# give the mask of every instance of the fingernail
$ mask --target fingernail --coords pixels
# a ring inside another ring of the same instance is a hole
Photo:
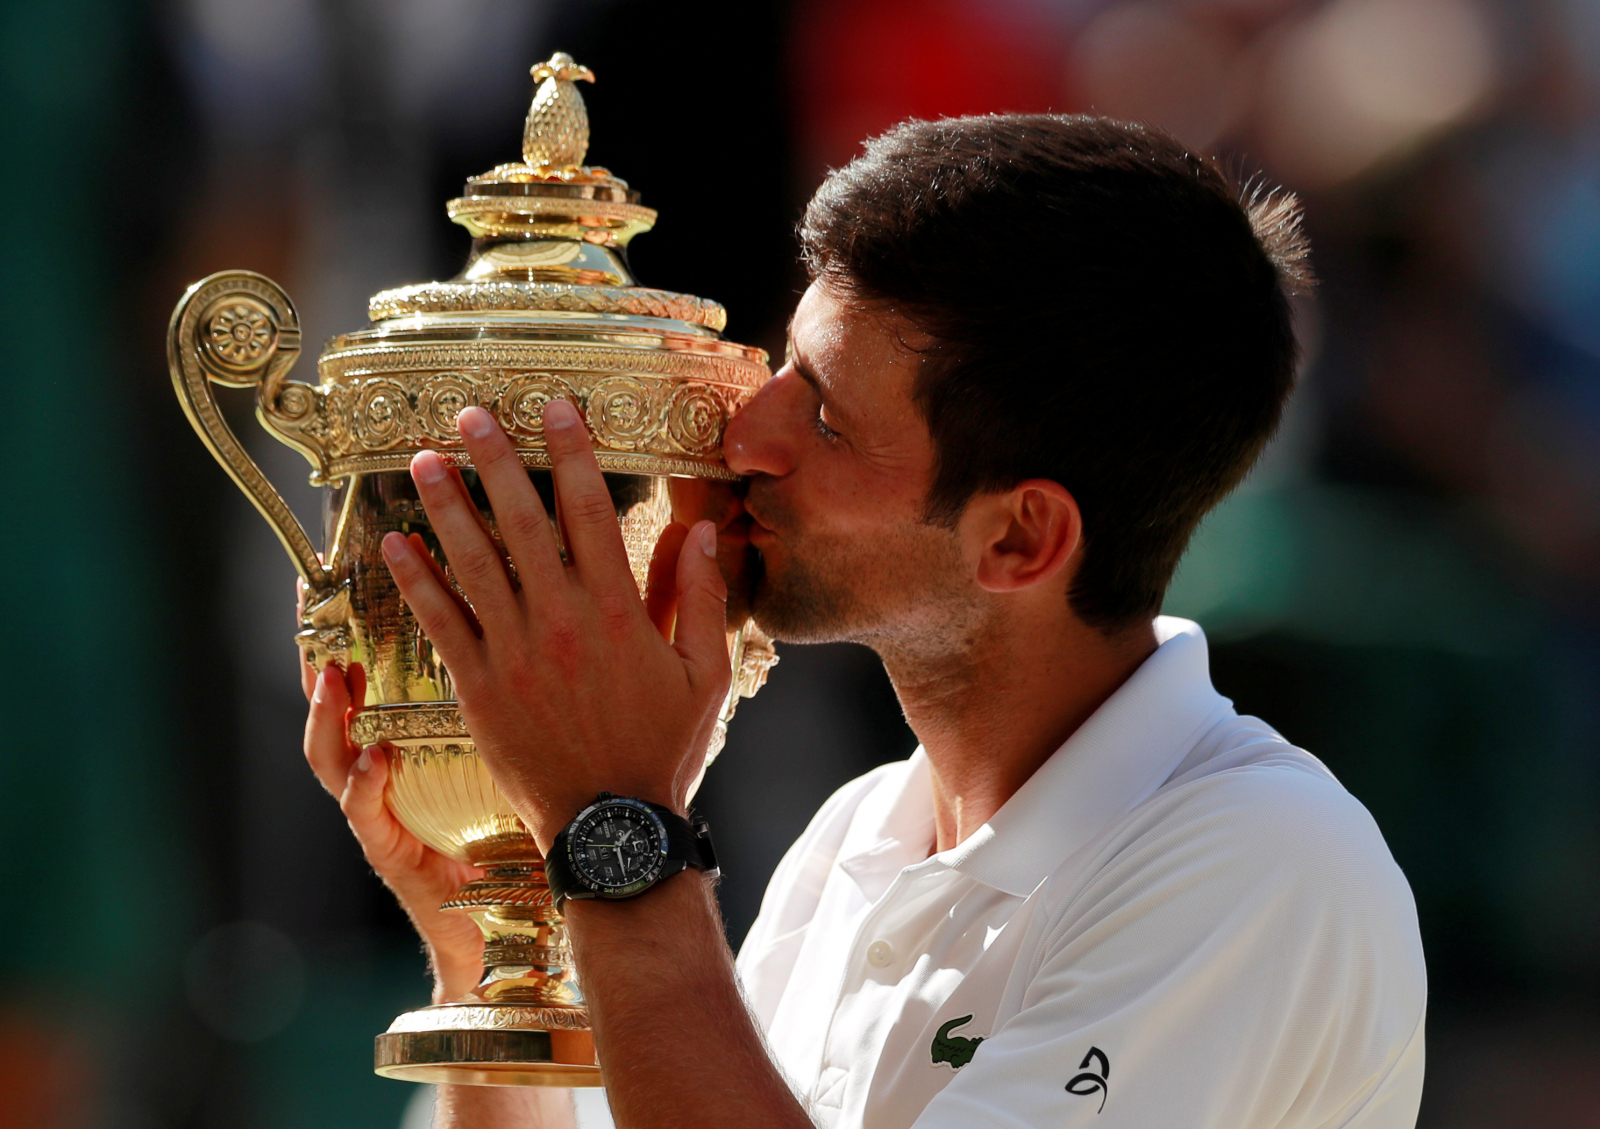
[[[318,673],[314,686],[312,697],[313,703],[321,703],[324,699],[324,694],[328,677],[328,672],[324,669]]]
[[[714,523],[708,521],[702,524],[700,532],[700,545],[706,556],[713,559],[717,558],[717,535]]]
[[[356,762],[356,767],[357,771],[364,773],[368,772],[372,765],[372,754],[375,746],[369,746],[364,747]]]
[[[481,407],[472,406],[462,410],[458,417],[458,427],[462,434],[474,438],[482,438],[488,436],[495,428],[495,421],[491,414]]]
[[[544,424],[547,428],[562,429],[571,427],[578,423],[578,415],[574,405],[564,400],[550,400],[545,405],[543,411]]]
[[[391,532],[383,538],[381,545],[384,555],[390,562],[405,559],[411,551],[404,536],[396,532]]]
[[[432,451],[418,452],[411,462],[411,474],[417,482],[431,485],[440,482],[446,477],[447,469],[438,454]]]

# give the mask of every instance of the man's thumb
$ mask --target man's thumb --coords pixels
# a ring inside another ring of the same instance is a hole
[[[716,527],[711,521],[701,521],[691,529],[680,550],[676,572],[678,612],[674,641],[676,648],[688,666],[691,680],[697,688],[724,693],[731,674],[726,639],[727,623],[727,587],[717,563]]]

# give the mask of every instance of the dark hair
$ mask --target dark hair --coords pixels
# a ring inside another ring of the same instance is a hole
[[[1287,292],[1310,283],[1298,203],[1288,193],[1240,190],[1216,165],[1155,129],[1087,116],[997,115],[904,123],[867,143],[864,154],[827,178],[806,209],[799,233],[810,276],[853,300],[890,303],[933,341],[913,391],[934,443],[938,463],[927,503],[928,520],[952,525],[974,493],[1009,489],[1029,477],[1051,478],[1073,492],[1084,518],[1084,550],[1069,599],[1080,619],[1108,631],[1156,611],[1189,538],[1202,516],[1242,479],[1275,429],[1298,361]]]

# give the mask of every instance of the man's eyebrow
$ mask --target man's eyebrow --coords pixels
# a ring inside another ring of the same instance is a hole
[[[785,360],[795,373],[811,387],[818,397],[822,407],[841,419],[847,419],[849,413],[841,412],[833,399],[829,396],[812,370],[801,356],[795,344],[792,330],[794,320],[791,316],[785,343]]]
[[[817,393],[820,398],[827,399],[817,378],[792,344],[788,348],[788,361],[796,373]]]
[[[814,373],[800,356],[793,337],[794,316],[792,314],[786,329],[785,348],[785,361],[826,403],[826,398],[822,388]]]
[[[834,399],[830,397],[816,376],[790,343],[788,351],[788,362],[795,373],[810,386],[817,396],[821,407],[841,421],[848,422],[849,413],[841,411]]]

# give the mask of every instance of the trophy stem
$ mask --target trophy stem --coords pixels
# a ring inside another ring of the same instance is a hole
[[[485,935],[484,974],[477,988],[461,999],[404,1013],[376,1040],[375,1069],[384,1076],[419,1082],[490,1085],[600,1086],[593,1042],[564,921],[554,906],[541,859],[528,838],[522,858],[499,858],[485,864],[485,876],[468,883],[441,907],[469,913]]]
[[[556,909],[545,877],[542,857],[502,861],[486,865],[484,877],[468,883],[440,908],[468,912],[485,935],[484,975],[472,997],[491,1003],[513,1003],[582,1011],[583,1001],[564,920]]]

